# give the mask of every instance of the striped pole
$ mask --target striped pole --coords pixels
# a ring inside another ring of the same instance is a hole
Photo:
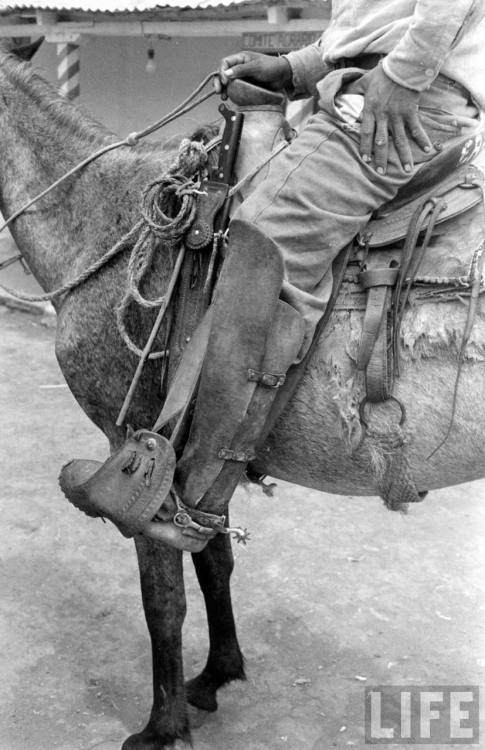
[[[59,84],[61,94],[72,101],[76,102],[79,98],[80,92],[80,62],[79,45],[71,43],[57,43],[57,54],[58,62],[57,71]]]

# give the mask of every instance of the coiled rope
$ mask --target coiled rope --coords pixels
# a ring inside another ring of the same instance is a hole
[[[158,308],[167,302],[166,294],[156,299],[148,299],[141,294],[140,287],[142,281],[152,264],[155,252],[163,240],[164,248],[173,252],[182,242],[185,234],[194,220],[197,208],[197,195],[201,193],[202,170],[207,163],[210,144],[206,146],[200,142],[183,139],[180,145],[178,157],[162,177],[154,181],[144,190],[141,209],[142,217],[138,223],[139,229],[138,237],[130,255],[127,274],[128,282],[126,291],[116,313],[118,331],[129,349],[140,358],[143,353],[131,339],[127,331],[125,321],[127,311],[131,302],[135,301],[143,308]],[[150,359],[164,356],[165,352],[151,352]]]

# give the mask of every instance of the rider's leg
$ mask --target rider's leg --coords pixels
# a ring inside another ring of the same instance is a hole
[[[197,504],[219,475],[227,462],[238,476],[251,456],[277,389],[283,385],[286,372],[297,356],[303,341],[304,327],[301,317],[292,307],[278,299],[283,277],[283,269],[280,254],[274,242],[253,226],[241,221],[234,221],[231,225],[228,252],[213,304],[212,328],[202,371],[190,434],[182,457],[177,466],[176,483],[182,499],[191,506]]]
[[[358,124],[350,124],[342,118],[336,99],[346,85],[359,74],[354,70],[332,72],[322,83],[321,108],[287,149],[277,156],[266,179],[256,188],[238,210],[236,217],[252,223],[275,241],[283,257],[285,273],[282,297],[302,313],[307,324],[307,343],[311,340],[314,329],[323,312],[332,288],[331,264],[338,252],[364,228],[373,212],[396,196],[398,190],[414,176],[403,169],[394,147],[390,144],[388,169],[385,175],[378,174],[372,164],[365,163],[360,156]],[[477,110],[461,91],[451,86],[439,76],[430,90],[421,95],[420,117],[432,143],[440,142],[439,148],[477,128]],[[416,168],[433,157],[435,150],[428,154],[415,147],[413,155]]]

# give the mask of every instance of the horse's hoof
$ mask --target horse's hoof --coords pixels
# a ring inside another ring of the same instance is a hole
[[[235,660],[234,658],[229,666],[226,662],[224,670],[211,671],[207,666],[200,674],[185,683],[185,689],[187,702],[191,705],[206,712],[214,712],[218,709],[217,696],[217,690],[232,681],[237,679],[244,680],[245,678],[243,657],[238,650]]]
[[[123,744],[121,750],[186,750],[191,747],[190,738],[188,735],[186,740],[178,738],[171,739],[157,735],[149,726],[141,732],[130,736]]]
[[[198,709],[208,712],[213,712],[217,711],[218,705],[216,696],[218,686],[211,680],[206,678],[202,672],[200,675],[186,682],[185,686],[186,692],[186,696],[188,703]]]
[[[188,715],[189,723],[191,729],[197,729],[201,727],[205,722],[209,716],[209,712],[190,704],[189,703],[187,707],[188,711]]]

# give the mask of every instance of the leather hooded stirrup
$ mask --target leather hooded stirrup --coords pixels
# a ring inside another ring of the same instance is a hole
[[[145,430],[139,430],[129,437],[121,448],[104,463],[88,460],[72,460],[62,468],[59,480],[60,487],[69,501],[89,516],[109,518],[125,537],[131,537],[142,530],[145,525],[153,518],[166,499],[172,485],[175,466],[175,453],[169,442],[158,434]]]
[[[283,278],[283,264],[277,245],[253,225],[236,219],[230,226],[229,252],[218,285],[214,303],[213,322],[190,434],[185,451],[177,467],[177,487],[185,502],[195,506],[214,482],[227,462],[237,464],[237,474],[253,456],[253,446],[264,423],[265,416],[277,390],[284,384],[286,371],[296,357],[303,339],[304,326],[300,315],[288,305],[278,300]]]

